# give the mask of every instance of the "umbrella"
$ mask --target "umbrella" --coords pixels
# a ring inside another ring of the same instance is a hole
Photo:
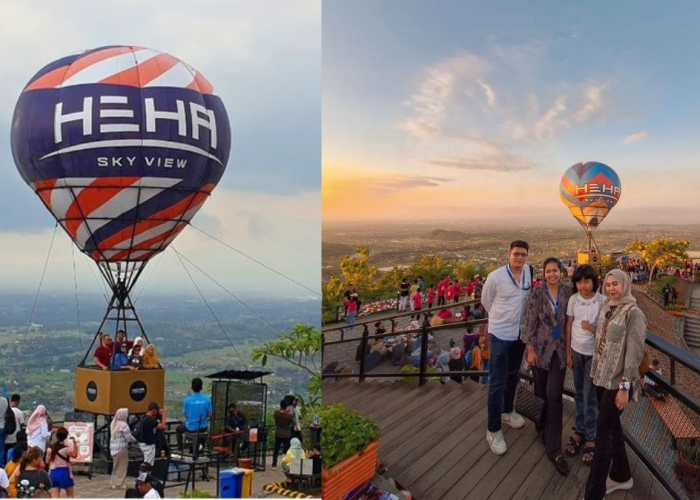
[[[619,262],[626,262],[630,260],[628,256],[622,256],[617,259],[615,259]]]

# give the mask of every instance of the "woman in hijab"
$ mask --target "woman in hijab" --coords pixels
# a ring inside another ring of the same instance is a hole
[[[110,425],[110,453],[113,459],[113,469],[110,482],[112,489],[126,489],[124,482],[126,478],[128,465],[128,443],[137,441],[132,435],[127,422],[129,414],[127,408],[120,408],[117,411]]]
[[[613,491],[632,488],[633,480],[625,448],[620,418],[630,399],[638,400],[640,372],[639,368],[643,358],[646,333],[646,319],[632,294],[630,280],[626,273],[617,269],[609,272],[604,279],[604,292],[608,299],[601,308],[596,325],[596,345],[591,366],[591,375],[596,389],[599,412],[596,433],[596,447],[585,491],[585,500],[600,500]]]
[[[437,361],[437,367],[436,371],[441,372],[450,372],[449,364],[449,360],[450,356],[449,352],[444,352],[438,356]],[[440,378],[441,385],[450,381],[449,376],[444,376]]]
[[[143,344],[144,346],[144,341],[142,337],[136,337],[133,344],[132,348],[128,353],[128,354],[130,358],[133,354],[133,347],[139,345],[141,348],[139,356],[143,356],[144,349]]]
[[[155,349],[153,344],[149,344],[145,349],[145,351],[143,354],[143,365],[142,365],[144,369],[157,369],[161,367],[159,361],[158,355],[156,354]]]
[[[302,447],[301,441],[297,438],[292,438],[290,444],[290,448],[284,456],[282,460],[282,467],[283,471],[288,472],[293,459],[301,459],[305,458],[305,453]]]
[[[41,449],[42,453],[46,450],[47,441],[51,436],[51,432],[49,422],[49,415],[44,405],[38,405],[28,420],[26,429],[28,446],[30,447],[35,446]]]

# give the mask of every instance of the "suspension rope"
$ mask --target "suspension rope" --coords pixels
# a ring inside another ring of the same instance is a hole
[[[173,249],[179,257],[184,258],[187,262],[198,270],[212,281],[221,288],[228,294],[245,307],[261,319],[265,323],[273,329],[275,329],[275,326],[271,324],[268,320],[257,311],[244,302],[244,301],[230,291],[215,279],[209,275],[203,270],[189,259],[180,253],[173,247]]]
[[[274,273],[290,281],[312,293],[321,298],[321,293],[280,272],[247,254],[239,250],[227,243],[210,234],[194,225],[189,225],[209,237],[230,249]]]
[[[26,341],[27,335],[31,327],[37,303],[45,275],[53,245],[55,238],[56,233],[58,226],[58,221],[56,221],[49,248],[46,258],[37,292],[36,293],[31,311],[29,321],[25,333],[24,337],[24,341]]]
[[[82,351],[82,335],[80,318],[80,314],[78,292],[77,275],[76,271],[75,254],[75,246],[72,241],[70,243],[72,251],[72,259],[74,279],[74,285],[76,305],[77,324],[78,328],[79,346]]]
[[[138,301],[140,297],[147,287],[147,286],[155,273],[155,271],[162,259],[163,255],[162,252],[158,254],[158,258],[155,264],[151,267],[151,271],[145,283],[141,284],[138,294],[135,298],[131,304],[135,306]]]
[[[173,247],[173,249],[178,257],[179,260],[200,296],[216,321],[218,325],[225,337],[231,345],[236,353],[236,354],[243,364],[246,370],[249,368],[245,360],[240,354],[237,348],[228,335],[223,326],[216,315],[197,284],[196,283],[188,268],[185,265],[179,252]]]

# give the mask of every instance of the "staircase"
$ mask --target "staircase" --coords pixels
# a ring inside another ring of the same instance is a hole
[[[700,351],[700,315],[696,314],[700,309],[700,285],[696,285],[692,285],[687,303],[689,312],[685,313],[684,329],[683,333],[685,341],[689,349],[698,354]]]
[[[690,293],[690,302],[689,300],[688,308],[695,311],[700,311],[700,285],[693,284],[691,288]]]

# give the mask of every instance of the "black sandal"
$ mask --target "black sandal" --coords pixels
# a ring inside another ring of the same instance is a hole
[[[587,446],[583,448],[582,462],[585,465],[590,467],[592,463],[594,458],[595,446]],[[587,454],[591,457],[591,459],[587,461],[583,459]]]
[[[575,433],[569,437],[569,442],[566,447],[566,454],[572,457],[577,455],[581,446],[584,441],[584,436],[577,432],[573,432]],[[581,439],[577,442],[574,438],[575,435]],[[570,451],[570,447],[573,448],[573,452]]]
[[[570,468],[568,463],[563,455],[559,455],[554,459],[552,460],[556,468],[559,473],[565,476],[570,472]]]

